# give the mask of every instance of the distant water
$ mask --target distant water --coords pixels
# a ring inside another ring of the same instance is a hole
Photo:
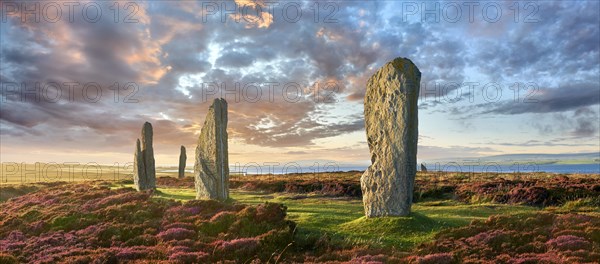
[[[600,174],[600,164],[530,164],[508,165],[488,164],[490,165],[460,165],[456,163],[450,163],[448,164],[432,164],[428,167],[429,171],[460,172],[477,172],[500,173],[533,172],[562,173]],[[247,174],[251,175],[260,174],[278,174],[301,173],[329,172],[342,171],[364,171],[368,166],[334,166],[318,168],[305,166],[287,167],[279,167],[263,168],[249,167],[245,168],[241,167],[230,166],[230,170],[232,174]]]
[[[594,174],[600,174],[600,164],[529,164],[509,165],[500,165],[492,163],[488,165],[461,165],[457,163],[448,163],[446,164],[431,164],[427,166],[429,171],[460,172],[466,172],[510,173],[521,172],[536,172],[559,173],[571,173]],[[339,171],[343,172],[350,171],[362,171],[366,170],[367,166],[337,166],[333,165],[316,167],[314,166],[292,166],[284,167],[280,166],[270,167],[246,166],[248,167],[230,165],[230,170],[231,174],[246,174],[250,175],[263,174],[279,174],[302,173],[334,172]],[[159,170],[159,172],[177,172],[177,170]],[[193,170],[186,170],[186,173],[193,173]]]
[[[245,174],[249,175],[266,174],[275,174],[280,175],[280,174],[303,173],[309,173],[332,172],[359,171],[364,171],[368,166],[339,166],[335,165],[319,166],[269,166],[249,166],[245,167],[241,166],[234,166],[230,165],[230,174]]]

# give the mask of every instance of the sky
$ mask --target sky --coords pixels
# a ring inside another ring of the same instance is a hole
[[[575,153],[600,151],[600,95],[600,7],[598,1],[450,1],[431,2],[407,1],[202,1],[130,1],[64,2],[2,1],[2,20],[0,24],[0,78],[2,83],[0,109],[0,162],[93,162],[104,164],[132,162],[135,144],[144,122],[151,122],[154,129],[154,151],[157,165],[176,164],[181,144],[187,147],[189,157],[193,157],[200,130],[212,99],[223,96],[228,102],[229,161],[235,163],[336,162],[340,164],[369,164],[369,156],[364,129],[363,100],[367,80],[377,69],[396,57],[410,58],[422,72],[421,92],[419,100],[419,160],[521,153]]]

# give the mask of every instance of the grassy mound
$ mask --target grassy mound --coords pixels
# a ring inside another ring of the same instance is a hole
[[[440,223],[420,213],[411,213],[411,215],[403,217],[392,217],[370,218],[362,217],[353,221],[339,225],[341,230],[356,233],[364,233],[395,234],[409,234],[417,232],[428,232],[439,228]]]
[[[418,244],[426,241],[432,238],[435,233],[446,226],[445,224],[428,217],[420,213],[413,212],[411,215],[404,217],[392,217],[370,218],[362,217],[352,221],[339,225],[339,232],[351,238],[357,243],[364,239],[368,239],[372,240],[373,236],[377,236],[376,243],[382,245],[392,245],[392,248],[403,249],[410,248]]]

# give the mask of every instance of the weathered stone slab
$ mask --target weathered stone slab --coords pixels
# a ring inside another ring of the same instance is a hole
[[[229,179],[227,121],[227,102],[221,98],[215,99],[210,107],[200,134],[196,150],[194,170],[195,178],[195,184],[197,195],[197,199],[207,199],[224,200],[228,199],[229,191],[228,189]]]
[[[156,189],[155,162],[153,152],[153,132],[152,125],[148,122],[146,122],[143,127],[142,131],[141,140],[137,138],[136,145],[136,149],[134,155],[134,186],[139,191],[151,189]]]
[[[187,155],[186,154],[186,150],[185,146],[181,146],[180,152],[179,163],[178,172],[178,176],[180,179],[185,177],[185,171]]]
[[[141,150],[140,141],[138,138],[136,141],[136,149],[134,153],[134,172],[133,176],[134,184],[135,187],[138,191],[141,190],[140,185],[142,186],[146,186],[145,182],[146,180],[146,171],[144,163],[143,155]]]
[[[421,74],[417,67],[407,58],[397,58],[380,68],[368,81],[364,104],[365,126],[372,163],[361,177],[361,186],[366,217],[397,216],[405,216],[410,213],[417,164],[416,160],[418,133],[418,112],[417,107]]]

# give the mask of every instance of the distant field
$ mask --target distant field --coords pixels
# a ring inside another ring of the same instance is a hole
[[[132,179],[133,169],[133,163],[121,164],[117,166],[113,165],[102,165],[95,163],[89,163],[85,164],[79,163],[37,163],[33,164],[19,163],[2,163],[0,173],[0,184],[30,183],[43,182],[54,182],[61,181],[68,182],[91,181],[101,180],[104,181],[116,181]],[[157,167],[157,177],[170,176],[176,176],[177,167]]]

